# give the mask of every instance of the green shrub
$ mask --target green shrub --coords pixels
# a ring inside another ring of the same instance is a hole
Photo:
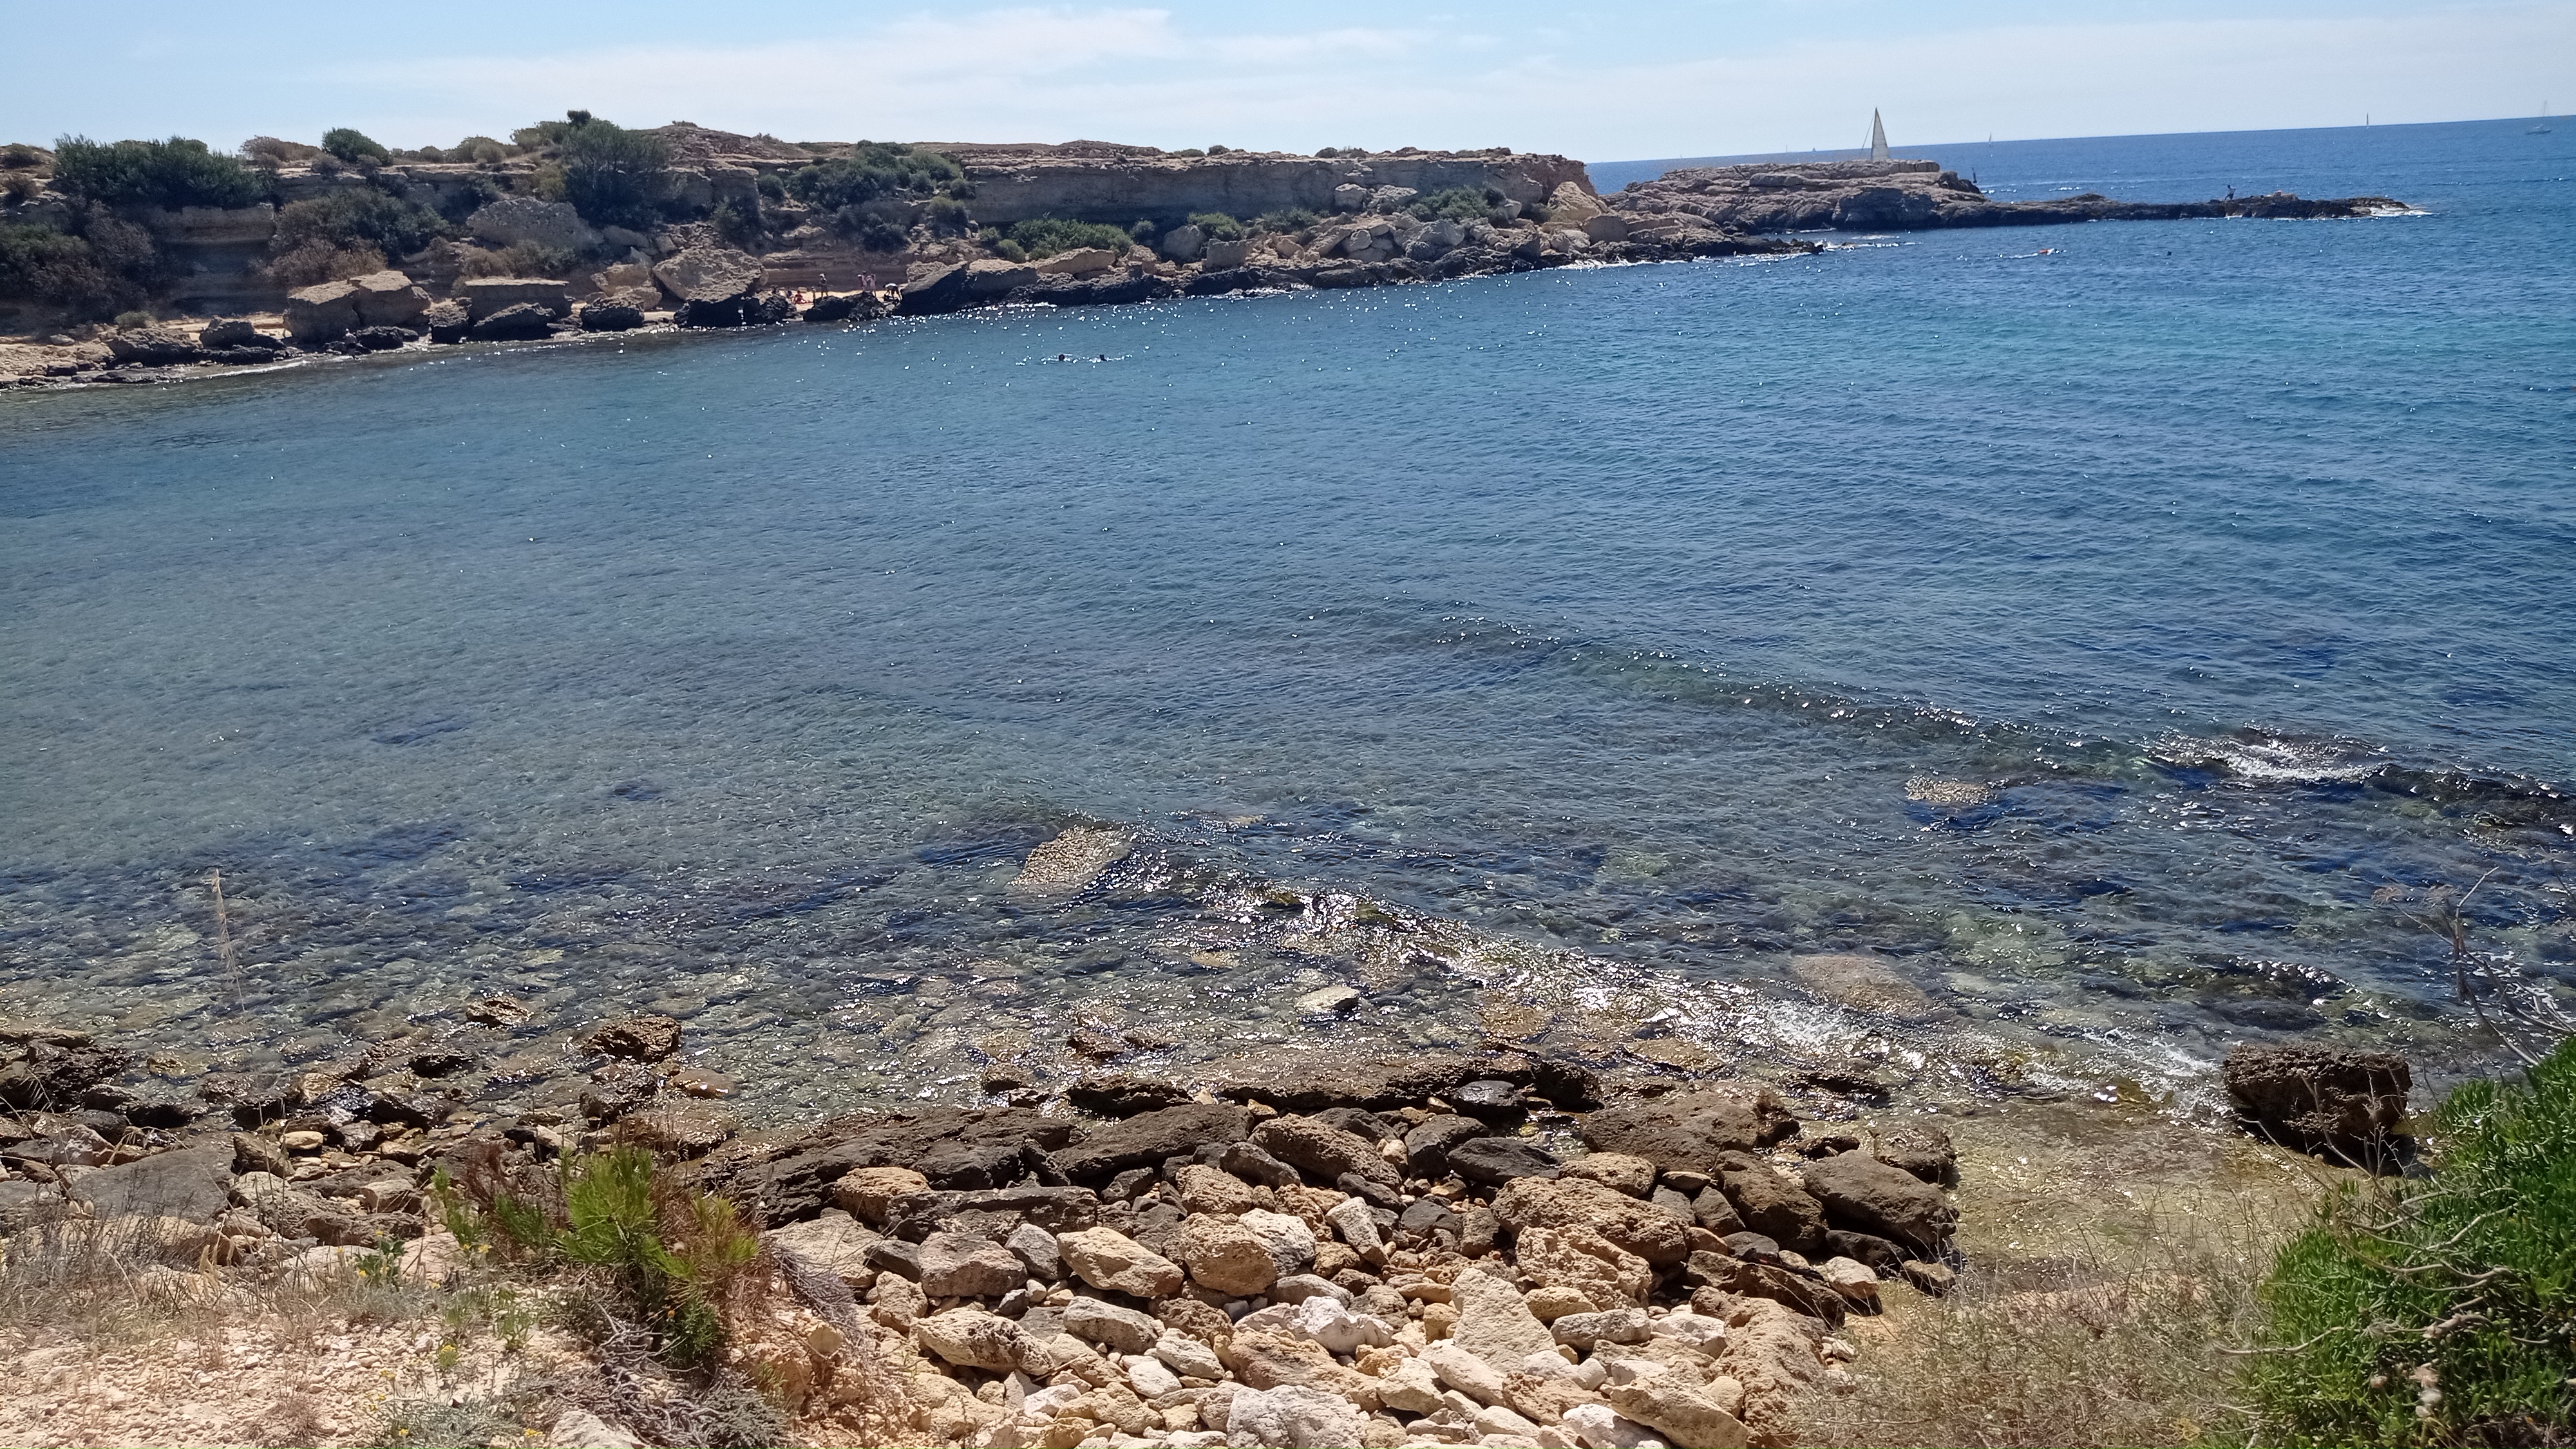
[[[136,309],[119,313],[113,320],[113,325],[119,329],[130,329],[151,327],[157,320],[149,310]]]
[[[2267,1324],[2246,1371],[2266,1442],[2313,1444],[2565,1443],[2576,1436],[2576,1038],[2528,1072],[2526,1085],[2471,1084],[2455,1091],[2437,1114],[2437,1168],[2427,1179],[2342,1189],[2319,1208],[2314,1226],[2285,1246],[2263,1291]]]
[[[969,223],[969,214],[966,205],[957,199],[943,195],[934,197],[923,206],[924,219],[936,233],[955,234],[964,231]]]
[[[140,306],[160,280],[160,260],[147,231],[111,217],[92,216],[79,236],[33,225],[0,224],[0,297],[51,304],[78,318],[103,318]]]
[[[14,202],[24,203],[32,200],[44,190],[43,179],[32,170],[15,170],[0,176],[0,195]]]
[[[177,137],[164,141],[127,140],[101,144],[78,136],[59,140],[54,168],[55,185],[73,195],[113,206],[145,205],[175,208],[188,206],[239,207],[255,204],[265,196],[265,185],[255,172],[232,158],[213,154],[203,141]]]
[[[593,225],[645,226],[652,221],[667,187],[669,152],[667,140],[655,132],[630,130],[576,111],[556,146],[562,173],[562,197]]]
[[[1126,228],[1126,233],[1129,239],[1138,244],[1151,246],[1161,230],[1150,218],[1140,217]]]
[[[1419,196],[1404,208],[1416,218],[1426,221],[1453,220],[1464,222],[1487,219],[1494,208],[1507,199],[1499,190],[1490,187],[1481,189],[1454,187]]]
[[[386,269],[388,261],[382,250],[370,243],[342,245],[318,237],[274,256],[263,269],[275,285],[290,290],[330,281],[362,276]]]
[[[258,136],[243,142],[240,148],[241,158],[257,167],[273,171],[284,165],[302,162],[321,154],[319,148],[274,137]]]
[[[435,211],[368,186],[356,186],[288,205],[280,211],[271,244],[272,252],[281,255],[319,239],[341,249],[370,244],[389,256],[409,255],[454,232],[449,223]]]
[[[755,202],[747,199],[738,198],[717,204],[708,218],[722,240],[740,250],[753,251],[763,239],[766,231]]]
[[[1302,208],[1287,208],[1265,213],[1253,222],[1253,229],[1260,232],[1301,233],[1315,226],[1319,219],[1315,213]]]
[[[755,188],[759,196],[768,201],[783,201],[787,198],[784,182],[776,173],[764,172],[757,175]]]
[[[1206,155],[1213,157],[1228,154],[1233,148],[1222,145],[1212,145],[1206,148]]]
[[[1088,248],[1103,248],[1122,255],[1133,240],[1129,232],[1107,224],[1077,222],[1058,218],[1034,218],[1019,222],[1008,230],[1008,239],[1017,244],[1032,258],[1043,258],[1063,252]]]
[[[433,1394],[428,1396],[388,1401],[382,1409],[378,1424],[365,1442],[373,1449],[478,1449],[494,1443],[519,1439],[519,1420],[494,1403],[476,1395]],[[305,1442],[298,1439],[272,1442]]]
[[[44,155],[39,149],[22,143],[12,143],[0,147],[0,169],[22,169],[38,167],[43,163]]]
[[[454,161],[482,165],[495,164],[507,158],[510,147],[497,139],[484,136],[468,136],[448,151]]]
[[[342,161],[355,165],[383,165],[391,159],[390,153],[383,146],[354,128],[340,127],[323,132],[320,143],[322,149]]]
[[[990,244],[996,255],[1006,260],[1016,263],[1026,262],[1029,258],[1027,250],[1018,242],[1005,238]]]
[[[946,189],[954,199],[968,199],[973,193],[957,163],[941,153],[911,147],[860,141],[842,156],[799,168],[784,180],[786,191],[798,199],[828,211],[857,206],[888,196],[925,197]]]
[[[1201,158],[1207,154],[1203,149],[1194,147],[1177,150],[1168,154],[1178,158]]]
[[[1210,241],[1229,241],[1241,239],[1247,233],[1244,224],[1229,214],[1219,213],[1201,213],[1188,216],[1189,224],[1199,227]]]
[[[1313,154],[1321,159],[1330,159],[1340,155],[1339,148],[1328,146],[1319,149]]]

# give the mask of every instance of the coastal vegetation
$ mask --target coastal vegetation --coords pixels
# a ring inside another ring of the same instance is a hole
[[[2283,1444],[2564,1444],[2576,1430],[2576,1039],[2569,1039],[2528,1071],[2524,1082],[2477,1082],[2452,1092],[2434,1118],[2440,1153],[2428,1178],[2384,1178],[2335,1190],[2317,1207],[2313,1222],[2284,1248],[2261,1294],[2263,1322],[2246,1370],[2263,1442]]]
[[[385,147],[354,128],[342,127],[325,131],[321,138],[321,149],[343,162],[361,166],[381,166],[393,159]]]
[[[265,198],[267,186],[253,170],[233,158],[214,153],[203,141],[174,136],[166,141],[132,140],[102,143],[69,136],[58,143],[52,167],[54,186],[74,197],[108,206],[201,207],[241,207]]]
[[[1048,217],[1020,221],[1007,230],[1005,239],[1019,248],[1028,259],[1041,259],[1068,251],[1096,248],[1122,253],[1134,238],[1129,230],[1102,223],[1091,223]]]

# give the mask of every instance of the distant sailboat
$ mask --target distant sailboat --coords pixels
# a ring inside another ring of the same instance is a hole
[[[2526,134],[2550,134],[2552,130],[2548,123],[2550,115],[2545,101],[2537,123],[2527,130]]]
[[[1879,111],[1874,108],[1870,147],[1871,159],[1875,161],[1885,161],[1892,158]]]

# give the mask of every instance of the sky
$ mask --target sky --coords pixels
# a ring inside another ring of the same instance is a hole
[[[2576,0],[2396,4],[2315,0],[2070,0],[2044,5],[1983,0],[1720,0],[1592,6],[1519,0],[1356,0],[1259,6],[1208,1],[986,8],[803,0],[516,4],[469,0],[383,15],[278,0],[74,5],[10,4],[10,49],[48,63],[11,66],[0,86],[0,141],[189,134],[226,149],[259,133],[309,141],[331,126],[352,125],[390,146],[447,145],[581,107],[630,126],[677,120],[795,140],[1052,141],[1087,138],[1155,145],[1278,149],[1508,146],[1595,161],[1752,153],[1864,145],[1873,107],[1899,147],[1971,140],[2401,123],[2513,116],[2576,106]]]

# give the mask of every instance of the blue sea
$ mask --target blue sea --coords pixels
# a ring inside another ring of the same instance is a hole
[[[398,355],[180,385],[0,397],[0,1011],[132,1035],[187,1069],[318,1057],[512,993],[552,1032],[647,1006],[684,1016],[693,1050],[784,1109],[969,1090],[995,1060],[1064,1073],[1068,1026],[1135,1027],[1165,1062],[1324,1041],[1370,1050],[1509,1039],[1642,1070],[1866,1069],[1925,1094],[2189,1095],[2235,1041],[2387,1044],[2441,1073],[2498,1061],[2436,926],[2465,893],[2471,981],[2503,1027],[2537,1030],[2576,984],[2576,125],[2497,123],[1926,147],[1999,197],[2389,194],[2413,212],[2347,223],[2226,220],[1831,237],[1819,256],[1568,270],[1395,288]],[[1013,888],[1029,850],[1074,825],[1123,833],[1134,849],[1071,895]],[[1821,993],[1801,957],[1869,953],[1924,999],[1891,1017]],[[1297,998],[1335,984],[1362,992],[1349,1016],[1301,1017]]]

